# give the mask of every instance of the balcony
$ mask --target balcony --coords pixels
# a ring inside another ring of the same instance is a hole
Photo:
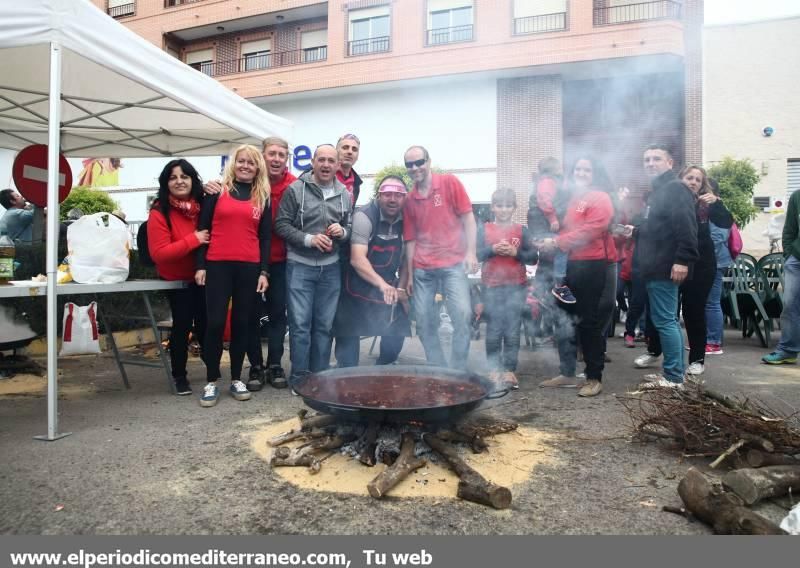
[[[203,1],[204,0],[164,0],[164,8],[169,8]]]
[[[113,6],[109,6],[107,9],[107,13],[113,18],[119,18],[124,17],[131,16],[135,15],[135,2],[131,2],[123,5]]]
[[[522,35],[540,33],[565,30],[567,27],[567,12],[560,12],[558,13],[544,14],[518,18],[514,18],[513,22],[514,28],[513,35]]]
[[[473,41],[473,24],[452,27],[427,30],[427,45],[430,46],[469,41]]]
[[[206,74],[214,77],[294,65],[323,61],[327,60],[327,46],[271,53],[254,56],[248,56],[237,59],[210,63],[206,62],[190,65],[192,67]]]
[[[368,38],[366,39],[350,41],[348,43],[348,50],[347,52],[349,56],[357,56],[390,51],[390,36],[384,36],[382,37]]]
[[[611,25],[644,21],[669,19],[680,20],[682,16],[682,2],[674,0],[658,0],[656,1],[594,8],[594,26]]]

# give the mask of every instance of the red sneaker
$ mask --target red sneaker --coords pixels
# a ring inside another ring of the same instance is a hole
[[[625,333],[624,340],[625,347],[630,348],[634,348],[636,347],[635,343],[635,339],[634,336]]]
[[[705,351],[705,355],[719,355],[724,354],[720,344],[706,344]]]

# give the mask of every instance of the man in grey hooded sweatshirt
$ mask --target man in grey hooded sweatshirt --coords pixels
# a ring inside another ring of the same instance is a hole
[[[317,372],[328,368],[331,350],[331,330],[338,302],[341,285],[339,254],[349,239],[352,214],[352,202],[346,187],[335,178],[339,163],[336,147],[327,144],[317,147],[312,158],[312,168],[289,186],[282,198],[274,225],[274,231],[285,240],[287,247],[287,298],[290,340],[291,377],[290,382],[308,372]]]

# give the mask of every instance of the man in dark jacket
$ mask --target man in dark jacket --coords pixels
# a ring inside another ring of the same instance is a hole
[[[775,351],[761,358],[763,362],[769,364],[795,364],[800,350],[800,191],[795,191],[789,199],[785,222],[782,234],[782,244],[785,257],[784,263],[783,308],[781,315],[781,339]]]
[[[645,173],[650,178],[652,189],[644,215],[644,220],[638,231],[638,255],[642,277],[646,284],[651,318],[660,338],[663,351],[663,375],[649,376],[651,380],[642,386],[682,387],[685,373],[683,338],[677,315],[680,284],[690,276],[692,265],[698,257],[697,226],[694,201],[690,190],[679,181],[672,169],[674,160],[667,146],[655,144],[646,148],[643,159]]]
[[[352,202],[354,207],[359,197],[362,180],[353,167],[358,160],[360,149],[360,140],[356,135],[348,133],[342,136],[338,141],[336,147],[339,159],[339,167],[336,173],[337,179],[346,187],[352,198]]]

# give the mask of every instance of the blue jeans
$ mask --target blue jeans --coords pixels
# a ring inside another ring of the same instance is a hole
[[[556,251],[552,253],[552,270],[553,280],[556,286],[560,286],[564,284],[564,280],[566,276],[567,271],[568,253],[563,252],[556,248]],[[555,233],[544,233],[535,236],[538,238],[554,238],[558,235]]]
[[[441,290],[445,298],[448,313],[454,328],[452,343],[451,367],[462,369],[466,369],[470,343],[470,322],[472,314],[468,279],[460,262],[455,266],[430,270],[414,269],[413,279],[413,293],[412,297],[415,316],[417,333],[420,337],[429,363],[440,366],[447,366],[447,361],[439,340],[438,329],[440,318],[435,302],[435,294]]]
[[[789,256],[784,262],[784,304],[781,316],[781,339],[776,350],[783,355],[796,356],[800,351],[800,260],[793,256]]]
[[[663,353],[663,374],[668,381],[682,383],[685,372],[683,337],[677,316],[679,292],[679,286],[670,280],[657,280],[646,282],[650,314],[653,324],[659,336]]]
[[[515,372],[517,368],[520,342],[520,330],[526,290],[525,285],[504,285],[495,287],[485,287],[483,297],[488,317],[485,341],[487,360],[490,370]]]
[[[706,339],[706,344],[722,345],[723,339],[723,328],[724,318],[721,306],[721,296],[723,288],[723,276],[728,268],[718,268],[710,291],[708,297],[705,309],[707,330]]]
[[[327,369],[330,363],[331,345],[331,330],[338,303],[341,285],[340,266],[338,262],[322,266],[313,266],[291,261],[287,261],[287,296],[290,343],[291,376],[296,377],[308,371],[315,372]]]

